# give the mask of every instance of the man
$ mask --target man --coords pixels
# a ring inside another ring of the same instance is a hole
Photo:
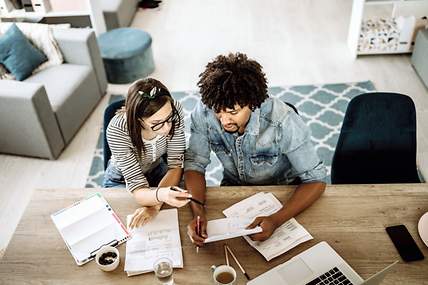
[[[191,134],[188,148],[185,154],[184,178],[186,187],[194,199],[205,201],[206,182],[205,177],[205,170],[210,161],[210,150],[214,151],[224,167],[224,177],[221,185],[268,185],[299,184],[287,204],[276,213],[265,217],[257,217],[249,227],[261,226],[262,232],[251,236],[252,240],[263,241],[270,237],[277,227],[307,208],[320,197],[326,187],[323,181],[327,171],[319,158],[310,140],[310,131],[301,118],[293,109],[279,99],[268,97],[266,78],[259,63],[248,58],[245,54],[238,53],[225,56],[220,55],[207,65],[205,71],[201,74],[198,84],[202,98],[202,103],[198,105],[191,115]],[[188,227],[188,235],[197,246],[202,246],[206,236],[206,226],[205,209],[192,201],[191,206],[194,216]],[[201,232],[196,234],[196,225],[197,215],[201,219]]]

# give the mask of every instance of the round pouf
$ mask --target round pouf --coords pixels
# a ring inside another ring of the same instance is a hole
[[[135,28],[118,28],[99,35],[98,41],[107,75],[108,82],[118,84],[129,83],[147,76],[154,71],[154,65],[153,56],[151,48],[151,44],[152,40],[150,35],[146,32]]]

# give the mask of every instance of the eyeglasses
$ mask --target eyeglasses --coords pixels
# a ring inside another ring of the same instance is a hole
[[[174,108],[169,116],[163,121],[155,124],[150,127],[153,131],[158,131],[164,127],[165,123],[170,123],[174,122],[178,120],[178,114],[176,110]]]

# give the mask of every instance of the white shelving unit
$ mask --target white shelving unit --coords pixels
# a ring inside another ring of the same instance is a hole
[[[410,50],[404,51],[397,51],[389,52],[379,51],[359,53],[358,50],[358,43],[360,35],[362,22],[366,18],[367,10],[373,8],[383,12],[383,15],[392,18],[400,15],[405,16],[413,15],[416,17],[428,16],[428,0],[353,0],[352,10],[349,28],[347,43],[352,56],[355,58],[359,55],[378,54],[394,54],[410,52]],[[375,12],[375,16],[379,16]]]
[[[44,13],[36,12],[27,12],[23,9],[19,10],[14,10],[8,13],[2,14],[0,16],[2,18],[8,19],[19,18],[39,18],[44,17],[61,17],[80,16],[90,16],[90,11],[63,11],[65,12],[56,11]]]
[[[65,18],[69,17],[82,16],[89,16],[91,20],[91,24],[97,35],[105,32],[106,28],[103,13],[99,4],[101,0],[88,0],[88,6],[91,9],[84,11],[50,11],[45,13],[37,12],[27,12],[23,9],[19,10],[14,10],[8,13],[1,13],[0,18],[9,19],[27,19],[32,22],[36,22],[42,18],[51,17]],[[73,1],[71,0],[63,0],[66,1]]]

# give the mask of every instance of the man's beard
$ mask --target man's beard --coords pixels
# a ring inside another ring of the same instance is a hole
[[[239,126],[236,124],[232,124],[235,128],[236,126],[236,129],[232,131],[230,130],[228,130],[223,126],[224,131],[231,134],[235,133],[239,131]]]

